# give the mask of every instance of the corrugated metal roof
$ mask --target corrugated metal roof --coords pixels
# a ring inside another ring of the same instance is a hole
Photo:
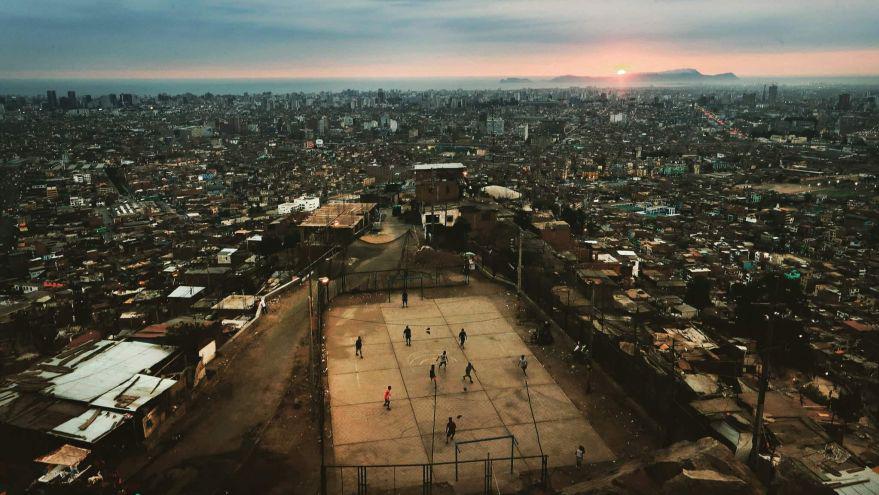
[[[47,381],[46,393],[55,397],[84,402],[90,402],[130,379],[135,375],[163,361],[176,351],[173,347],[134,341],[113,341],[103,340],[94,343],[96,349],[81,353],[72,357],[63,357],[64,353],[43,363],[49,366],[58,366],[57,371],[48,371],[45,366],[38,375]],[[70,370],[62,370],[63,366]]]
[[[171,298],[191,298],[205,290],[205,287],[197,286],[179,286],[166,297]]]
[[[43,456],[38,457],[33,461],[46,464],[69,466],[76,466],[86,458],[91,452],[90,450],[77,447],[67,444],[65,444],[52,452]]]
[[[175,384],[176,380],[140,374],[137,374],[130,379],[104,394],[92,402],[92,406],[125,411],[135,411],[156,397]]]
[[[863,468],[865,469],[852,472],[842,472],[840,476],[836,476],[831,473],[825,473],[831,481],[825,482],[826,486],[833,488],[835,492],[841,495],[879,495],[879,474],[868,468]]]
[[[54,435],[77,440],[88,443],[94,443],[110,433],[126,420],[126,414],[103,410],[94,408],[90,408],[82,414],[56,427],[50,432]]]
[[[460,169],[466,167],[461,163],[435,163],[431,164],[419,164],[413,165],[413,170],[419,171],[420,170],[450,169]]]

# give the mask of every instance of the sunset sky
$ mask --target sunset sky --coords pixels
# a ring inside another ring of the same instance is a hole
[[[620,70],[639,72],[691,67],[706,73],[733,72],[740,76],[879,75],[879,3],[875,0],[637,0],[573,1],[551,0],[364,0],[308,2],[273,0],[243,1],[161,0],[5,0],[0,21],[0,78],[62,77],[203,78],[310,77],[417,77],[611,75]]]

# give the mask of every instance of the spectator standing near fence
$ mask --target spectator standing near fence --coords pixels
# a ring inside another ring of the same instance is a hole
[[[577,449],[575,453],[576,461],[576,465],[578,469],[582,467],[585,454],[585,447],[581,444]]]
[[[404,308],[408,307],[408,292],[404,289],[402,293],[402,307]]]

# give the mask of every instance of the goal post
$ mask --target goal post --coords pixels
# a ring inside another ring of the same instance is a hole
[[[461,451],[461,446],[469,444],[509,440],[510,442],[510,454],[509,458],[510,462],[510,473],[512,474],[514,471],[515,449],[517,442],[514,435],[509,434],[507,435],[503,435],[454,442],[455,462],[455,481],[458,481],[459,454]]]

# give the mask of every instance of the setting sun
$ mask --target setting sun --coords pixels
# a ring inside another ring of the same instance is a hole
[[[626,74],[626,70],[621,68],[616,71],[617,76],[618,75],[621,76]]]

